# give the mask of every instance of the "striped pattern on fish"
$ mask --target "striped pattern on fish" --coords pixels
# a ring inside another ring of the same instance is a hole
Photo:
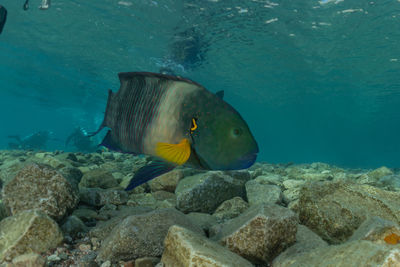
[[[102,127],[106,126],[111,128],[111,140],[120,148],[125,148],[120,150],[126,152],[142,153],[154,155],[154,150],[156,143],[161,141],[168,142],[177,142],[183,137],[179,125],[181,113],[181,108],[186,96],[197,88],[199,90],[199,86],[192,81],[175,78],[175,80],[165,79],[165,76],[150,75],[147,73],[122,73],[119,75],[121,82],[120,90],[116,93],[110,93],[104,121]]]

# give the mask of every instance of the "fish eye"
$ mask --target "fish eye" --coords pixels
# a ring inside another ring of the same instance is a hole
[[[232,131],[232,135],[235,137],[239,137],[242,133],[242,130],[239,128],[234,128]]]

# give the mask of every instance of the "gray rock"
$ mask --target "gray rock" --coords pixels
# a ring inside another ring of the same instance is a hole
[[[369,241],[361,240],[363,241],[355,241],[349,242],[339,245],[326,246],[312,250],[307,253],[303,253],[296,257],[295,257],[288,261],[280,262],[274,262],[273,267],[320,267],[343,266],[349,267],[370,266],[399,266],[400,258],[400,250],[395,246],[377,244]]]
[[[255,181],[256,180],[252,180],[248,182],[247,182],[245,186],[246,186],[246,192],[248,201],[250,205],[250,206],[260,204],[278,204],[282,202],[282,192],[279,186],[266,184],[261,184]]]
[[[380,244],[384,244],[389,242],[385,242],[385,238],[393,234],[394,234],[400,237],[400,226],[395,223],[375,216],[365,220],[353,234],[349,239],[349,241],[364,240],[372,241]]]
[[[169,192],[163,191],[158,191],[156,192],[151,193],[153,194],[147,193],[131,194],[130,199],[127,203],[127,205],[132,206],[140,206],[149,207],[153,209],[171,208],[175,208],[176,204],[176,198],[174,194]]]
[[[249,260],[257,264],[270,262],[281,252],[295,242],[298,222],[297,215],[288,209],[274,204],[264,204],[251,207],[243,214],[223,224],[221,230],[212,239],[218,241],[232,251]]]
[[[165,249],[161,261],[166,266],[182,267],[197,266],[213,266],[248,267],[254,266],[251,263],[214,242],[211,241],[203,236],[179,226],[170,226],[167,237],[165,239]]]
[[[210,228],[211,227],[216,224],[217,224],[217,218],[207,213],[206,213],[190,212],[192,213],[188,213],[186,216],[191,219],[193,223],[198,225],[200,227],[206,232],[208,232]]]
[[[179,181],[184,177],[184,174],[182,169],[176,169],[153,179],[149,181],[149,185],[152,192],[163,190],[161,191],[175,192],[175,190]]]
[[[15,257],[19,255],[35,252],[36,253],[41,253],[57,246],[63,239],[63,235],[56,222],[55,222],[48,216],[44,213],[38,210],[28,210],[26,211],[22,211],[15,215],[2,220],[0,223],[0,262],[4,260],[10,261]]]
[[[5,218],[9,216],[10,215],[9,212],[5,206],[1,201],[0,199],[0,221]]]
[[[249,204],[239,197],[235,197],[233,198],[225,201],[217,208],[213,214],[213,216],[215,216],[219,222],[223,222],[236,217],[243,213],[249,206]]]
[[[97,219],[99,217],[97,212],[95,210],[87,208],[81,207],[79,207],[79,208],[73,211],[72,215],[77,217],[84,222],[92,221]]]
[[[88,232],[89,230],[89,228],[77,217],[73,215],[67,218],[61,227],[61,229],[65,235],[67,235],[73,238],[78,237],[84,233]]]
[[[98,169],[90,170],[84,174],[79,184],[80,187],[95,188],[100,188],[104,189],[113,188],[119,187],[119,183],[117,181],[113,176],[112,173],[104,169]]]
[[[122,190],[109,189],[93,188],[89,188],[81,187],[79,191],[80,197],[81,202],[85,203],[91,206],[99,207],[107,204],[122,205],[128,202],[128,193]]]
[[[6,267],[40,267],[45,266],[45,259],[41,256],[35,253],[29,253],[27,254],[19,255],[13,259],[11,264],[6,264]]]
[[[179,225],[192,230],[203,235],[203,231],[182,213],[174,209],[162,209],[140,215],[129,216],[118,224],[114,228],[110,234],[103,242],[98,255],[98,260],[106,260],[106,259],[114,261],[123,260],[131,260],[146,256],[159,257],[161,256],[164,248],[163,241],[167,234],[169,227],[173,225]]]
[[[0,180],[2,180],[3,184],[3,186],[13,179],[18,172],[27,164],[26,162],[19,159],[12,158],[12,159],[7,160],[1,165],[0,166]]]
[[[74,186],[77,191],[79,183],[80,182],[83,175],[83,174],[78,168],[72,167],[65,167],[59,170],[60,175],[61,174],[66,178],[69,183]]]
[[[214,171],[209,172],[187,177],[181,180],[178,185],[175,192],[177,199],[177,208],[183,212],[195,212],[193,211],[211,213],[224,201],[232,198],[236,196],[244,197],[245,195],[244,189],[242,181],[234,179],[227,175],[222,174],[222,172]]]
[[[142,207],[135,207],[123,206],[119,206],[117,211],[110,211],[110,219],[106,221],[99,221],[95,227],[89,231],[89,236],[93,238],[98,238],[99,240],[103,240],[111,233],[115,226],[129,216],[143,214],[152,211],[152,208]]]
[[[377,188],[367,185],[361,185],[343,182],[319,182],[302,187],[300,194],[298,209],[300,221],[320,236],[329,243],[337,244],[346,241],[361,224],[366,219],[373,216],[377,216],[394,222],[399,224],[400,218],[400,193],[381,190]]]
[[[252,179],[251,178],[249,171],[245,170],[239,170],[237,171],[224,171],[223,173],[230,176],[235,179],[239,180],[243,182],[243,184],[248,181]]]
[[[269,185],[267,184],[273,185],[282,186],[283,178],[282,176],[275,174],[270,174],[268,175],[262,175],[258,176],[254,179],[257,183],[265,185]]]
[[[290,265],[294,258],[298,257],[300,255],[310,251],[314,249],[319,248],[327,247],[329,245],[319,237],[319,236],[303,225],[298,225],[296,236],[296,241],[293,245],[289,247],[284,251],[277,257],[273,260],[273,266],[283,266]]]
[[[369,172],[368,175],[370,177],[377,181],[378,180],[383,177],[386,176],[395,174],[391,170],[384,166]]]
[[[400,191],[400,175],[388,175],[380,178],[378,182],[377,181],[378,186],[383,187],[388,190],[395,191]]]
[[[68,211],[72,210],[77,204],[79,200],[78,194],[67,180],[60,174],[54,170],[42,165],[33,164],[27,166],[18,173],[2,190],[4,204],[8,207],[13,215],[24,210],[35,209],[39,209],[41,210],[56,220],[62,219]]]
[[[160,262],[160,259],[156,257],[144,257],[142,258],[136,259],[134,263],[134,267],[152,267],[156,265]]]

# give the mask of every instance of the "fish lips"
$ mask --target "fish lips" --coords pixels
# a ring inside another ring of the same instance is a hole
[[[237,169],[245,169],[251,167],[255,162],[257,158],[258,153],[252,153],[250,154],[244,155],[244,156],[240,158],[238,162],[239,162],[239,168]]]

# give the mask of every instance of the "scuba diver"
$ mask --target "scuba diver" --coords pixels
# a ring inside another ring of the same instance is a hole
[[[169,55],[164,58],[164,63],[159,72],[163,74],[171,75],[175,75],[175,70],[181,69],[183,71],[193,69],[199,65],[204,61],[207,44],[204,40],[203,36],[197,28],[192,27],[184,31],[176,33],[173,37],[173,41],[170,47],[170,51]]]
[[[77,127],[68,137],[66,140],[65,145],[66,147],[70,145],[74,146],[78,151],[83,152],[88,152],[88,153],[97,151],[98,149],[98,145],[93,142],[91,137],[89,136],[88,135],[87,131],[80,127]]]
[[[43,10],[47,10],[50,6],[50,0],[42,0],[41,5],[40,4],[39,9]],[[24,11],[29,9],[29,0],[26,0],[23,6]]]
[[[22,138],[18,135],[14,135],[8,136],[8,138],[13,139],[17,142],[10,142],[8,145],[10,149],[31,150],[38,150],[45,149],[46,145],[49,140],[58,140],[52,137],[54,136],[53,132],[47,131],[41,131],[34,133],[23,138]]]
[[[7,16],[7,12],[6,8],[0,5],[0,34],[2,33],[4,26],[6,22]]]

